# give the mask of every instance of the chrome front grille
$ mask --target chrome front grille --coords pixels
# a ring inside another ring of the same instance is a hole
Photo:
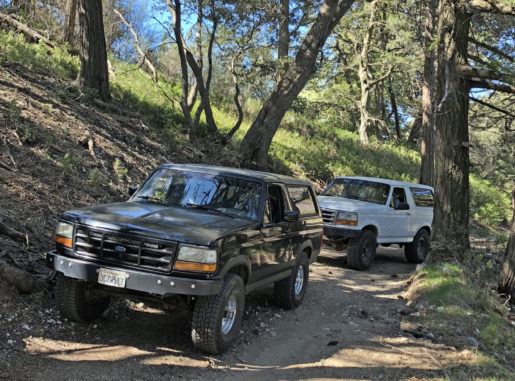
[[[322,209],[324,208],[321,209],[323,221],[326,224],[332,224],[334,225],[336,221],[337,211],[328,209]]]
[[[84,226],[78,226],[75,232],[73,244],[74,252],[81,256],[104,260],[108,262],[167,272],[171,270],[177,246],[176,242],[156,240],[107,230],[103,230]]]

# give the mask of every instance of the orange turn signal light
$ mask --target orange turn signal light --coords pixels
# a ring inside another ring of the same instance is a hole
[[[338,219],[337,221],[336,219],[336,224],[347,225],[353,226],[357,226],[357,221],[351,221]]]
[[[57,235],[55,236],[55,240],[57,243],[69,248],[72,248],[72,240],[69,238],[64,237]]]
[[[216,264],[208,264],[192,262],[178,260],[178,261],[175,262],[174,269],[177,270],[187,271],[204,272],[214,272],[216,269]]]

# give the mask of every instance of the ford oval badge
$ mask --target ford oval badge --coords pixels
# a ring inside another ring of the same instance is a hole
[[[117,252],[120,253],[124,253],[128,250],[125,247],[121,246],[117,246],[113,249]]]

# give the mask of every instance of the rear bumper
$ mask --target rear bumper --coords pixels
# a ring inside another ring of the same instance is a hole
[[[113,270],[122,271],[127,274],[125,289],[144,292],[165,297],[177,294],[202,296],[200,295],[214,295],[219,293],[223,284],[223,280],[219,279],[211,280],[203,280],[191,279],[151,273],[135,270],[101,265],[83,260],[62,255],[54,251],[46,253],[46,263],[48,267],[57,271],[68,277],[87,281],[94,284],[98,284],[98,273],[101,268]],[[112,289],[119,291],[124,289],[114,288]]]

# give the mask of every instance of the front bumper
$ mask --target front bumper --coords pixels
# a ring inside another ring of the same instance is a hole
[[[329,239],[338,239],[355,238],[359,236],[361,232],[360,230],[356,230],[345,228],[341,228],[330,225],[328,225],[324,224],[324,237],[328,238]]]
[[[125,285],[126,290],[140,291],[165,297],[177,294],[202,296],[200,295],[214,295],[219,293],[222,287],[223,280],[219,279],[209,280],[202,280],[177,277],[164,274],[156,274],[136,270],[102,265],[90,262],[77,258],[73,258],[59,254],[54,251],[46,253],[46,263],[48,267],[62,273],[67,277],[84,280],[96,284],[98,279],[98,273],[101,267],[112,270],[122,271],[128,275]],[[123,290],[114,287],[113,290]]]

